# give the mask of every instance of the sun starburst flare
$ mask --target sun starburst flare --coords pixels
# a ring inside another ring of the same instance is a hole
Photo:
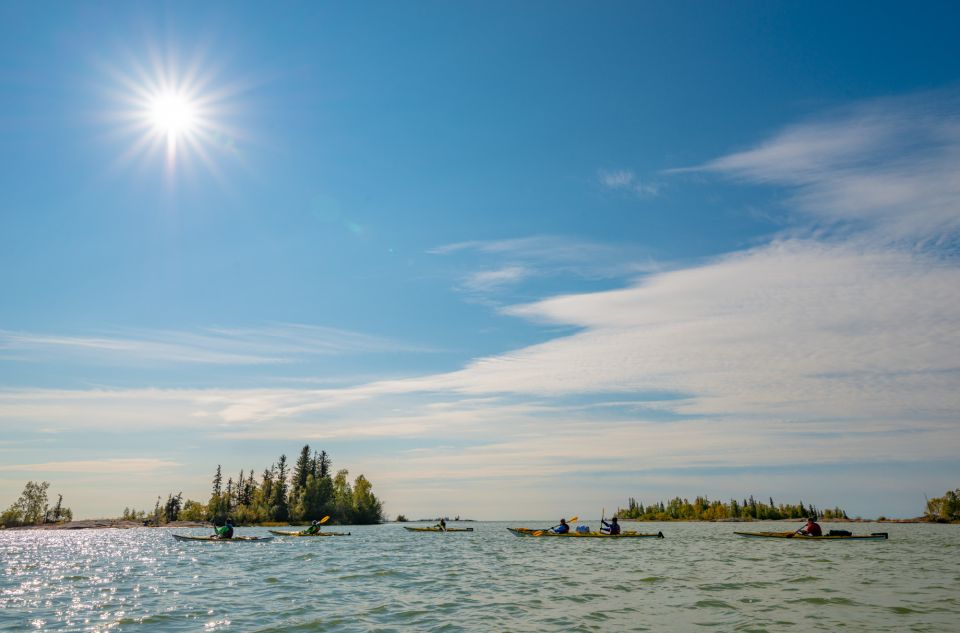
[[[116,131],[132,141],[130,147],[119,159],[122,164],[132,160],[162,154],[169,174],[186,168],[193,159],[198,159],[211,171],[217,172],[213,154],[218,150],[236,154],[236,133],[227,126],[224,120],[227,101],[237,92],[226,88],[215,88],[211,75],[202,75],[197,69],[203,64],[195,63],[182,72],[176,62],[161,63],[155,59],[150,67],[137,66],[132,73],[114,72],[117,84],[113,90],[122,106],[120,111],[114,113],[113,121],[121,120],[124,124]]]

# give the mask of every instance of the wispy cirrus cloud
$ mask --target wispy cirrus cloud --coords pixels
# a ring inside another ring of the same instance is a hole
[[[39,360],[52,358],[75,358],[120,365],[140,365],[152,363],[179,363],[225,365],[256,365],[294,362],[312,356],[359,354],[385,352],[426,352],[428,348],[409,345],[387,339],[335,328],[296,324],[273,324],[256,327],[234,328],[215,327],[191,331],[159,330],[119,330],[82,335],[70,335],[0,330],[0,360],[12,356],[20,360]]]
[[[960,93],[953,90],[880,100],[852,106],[789,127],[755,147],[717,158],[695,167],[676,169],[671,173],[702,172],[721,174],[745,182],[787,186],[795,191],[791,199],[794,208],[821,221],[871,231],[871,237],[933,241],[955,238],[960,226],[960,177]]]
[[[531,275],[529,269],[523,266],[507,266],[499,269],[479,271],[471,274],[463,281],[464,287],[472,291],[479,292],[487,292],[504,285],[518,283]]]
[[[630,245],[616,245],[558,236],[543,235],[499,240],[461,242],[441,246],[428,250],[432,255],[471,257],[471,270],[461,273],[461,288],[473,292],[488,292],[533,279],[566,276],[581,279],[603,279],[632,277],[658,268],[646,251]],[[482,264],[475,261],[481,257]],[[483,266],[480,271],[474,269]]]
[[[626,169],[616,170],[599,170],[597,176],[600,184],[605,190],[625,192],[643,198],[657,197],[661,192],[662,184],[657,182],[644,179],[638,176],[634,171]]]

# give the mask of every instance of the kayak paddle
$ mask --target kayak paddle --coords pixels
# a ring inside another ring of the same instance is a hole
[[[541,536],[544,532],[552,530],[559,526],[559,525],[551,527],[545,530],[540,530],[533,532],[533,536]],[[574,523],[578,521],[578,516],[574,516],[567,520],[567,523]]]
[[[321,525],[325,523],[330,519],[329,514],[318,521],[318,525]],[[307,533],[306,530],[303,530],[299,533],[304,534],[302,533]]]

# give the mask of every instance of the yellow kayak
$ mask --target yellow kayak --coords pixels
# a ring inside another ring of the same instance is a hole
[[[526,528],[506,528],[517,537],[561,537],[584,538],[602,538],[607,539],[630,538],[664,538],[663,532],[653,533],[642,533],[634,531],[624,531],[616,535],[598,532],[585,532],[585,533],[573,531],[561,534],[556,533],[549,530],[545,530]]]

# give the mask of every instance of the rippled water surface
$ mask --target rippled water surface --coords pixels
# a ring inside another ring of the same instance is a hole
[[[279,537],[269,544],[176,542],[171,532],[204,534],[204,529],[163,530],[0,531],[0,630],[5,631],[431,631],[702,631],[960,631],[960,526],[922,525],[854,525],[854,532],[889,531],[890,541],[822,542],[744,539],[733,535],[734,529],[783,531],[785,524],[641,524],[642,531],[664,531],[665,540],[519,539],[503,529],[508,525],[542,526],[541,522],[474,523],[475,532],[450,534],[411,533],[394,524],[349,528],[352,536],[316,539]],[[267,534],[265,529],[240,529],[239,534]]]

